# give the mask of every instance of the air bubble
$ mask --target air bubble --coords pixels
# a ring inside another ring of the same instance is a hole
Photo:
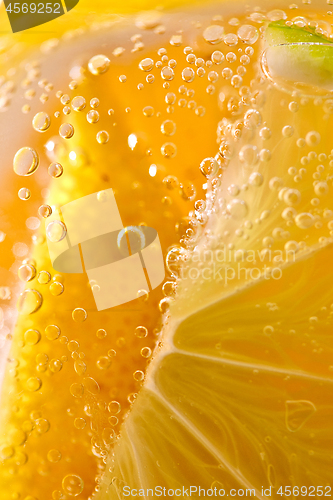
[[[67,229],[65,225],[62,221],[61,221],[56,220],[51,222],[47,225],[46,232],[48,238],[52,243],[56,243],[59,242],[65,238],[67,233]]]
[[[237,34],[240,40],[245,43],[251,45],[255,43],[258,39],[259,38],[259,34],[258,29],[251,25],[243,25],[238,29]]]
[[[143,112],[144,116],[148,117],[152,117],[154,114],[154,108],[151,106],[147,106],[143,108]]]
[[[18,192],[18,196],[22,201],[26,201],[30,199],[31,195],[31,193],[29,189],[27,188],[21,188]]]
[[[163,80],[169,81],[173,80],[174,76],[174,72],[173,69],[168,66],[166,66],[162,68],[161,72],[161,76]]]
[[[193,69],[189,67],[187,67],[183,69],[182,74],[182,78],[185,82],[189,83],[193,82],[193,81],[195,77],[195,73]]]
[[[137,326],[135,330],[135,335],[139,338],[143,338],[147,337],[148,333],[148,331],[146,327],[142,326]]]
[[[84,322],[87,318],[88,315],[87,314],[86,310],[82,308],[75,308],[72,313],[72,317],[74,321],[79,322]]]
[[[223,63],[224,59],[224,54],[220,51],[214,51],[211,56],[211,59],[214,64],[219,65]]]
[[[62,283],[55,281],[49,286],[49,289],[50,293],[54,296],[58,296],[62,294],[64,291],[64,286]]]
[[[77,496],[81,494],[84,488],[84,483],[80,476],[72,474],[68,474],[70,475],[65,476],[63,480],[62,481],[62,487],[65,494],[72,496]]]
[[[84,387],[82,384],[78,383],[72,383],[70,387],[70,393],[76,398],[82,398],[84,393]]]
[[[56,325],[50,324],[52,325],[48,325],[45,329],[45,335],[48,340],[53,341],[58,339],[60,335],[61,331],[59,327]]]
[[[34,129],[39,132],[44,132],[48,130],[50,126],[51,122],[49,115],[45,112],[38,112],[34,117],[32,123]]]
[[[89,60],[88,67],[89,71],[94,75],[99,75],[103,74],[107,72],[110,66],[110,61],[108,57],[104,55],[96,55]]]
[[[143,347],[140,352],[142,357],[147,358],[149,358],[151,356],[152,352],[150,348],[148,347]]]
[[[200,170],[203,175],[208,178],[213,177],[218,173],[219,167],[218,163],[217,162],[214,158],[206,158],[201,162],[200,166]]]
[[[146,59],[141,60],[139,64],[139,68],[143,71],[146,72],[148,72],[152,70],[154,66],[154,62],[153,59],[149,58],[144,58]]]
[[[85,428],[86,424],[86,420],[82,418],[75,418],[74,423],[75,428],[80,430]]]
[[[104,144],[108,143],[109,139],[109,133],[107,131],[103,130],[104,131],[99,131],[96,136],[97,142],[100,144]]]
[[[20,314],[27,315],[32,314],[38,311],[42,305],[43,301],[43,298],[39,291],[32,289],[27,289],[20,294],[17,304],[17,308]]]
[[[39,331],[38,330],[30,329],[24,333],[24,339],[25,343],[32,346],[32,345],[36,345],[40,340],[41,339],[41,335]]]
[[[52,213],[52,208],[48,205],[41,205],[38,210],[38,213],[41,217],[45,218],[49,217]]]
[[[261,186],[263,183],[263,177],[261,173],[257,172],[254,172],[250,175],[249,180],[250,185],[257,187]]]
[[[138,382],[142,382],[144,379],[144,372],[140,370],[136,370],[133,374],[133,376],[134,380]]]
[[[203,35],[204,38],[206,42],[211,44],[214,45],[219,44],[223,39],[224,33],[224,29],[222,26],[218,25],[211,25],[204,30]]]
[[[17,152],[14,157],[13,164],[14,172],[18,175],[22,176],[26,176],[30,175],[34,173],[38,167],[39,163],[39,158],[37,152],[33,149],[28,147],[24,147]]]
[[[172,136],[175,134],[176,130],[176,123],[171,120],[166,120],[162,123],[161,127],[161,131],[164,135],[168,136]]]
[[[295,218],[295,222],[298,227],[302,229],[308,229],[312,227],[315,222],[315,219],[313,215],[309,213],[299,213]]]
[[[86,101],[84,97],[80,96],[77,96],[72,99],[71,107],[72,105],[73,110],[78,111],[78,112],[83,110],[86,106]]]
[[[235,46],[238,44],[238,40],[239,40],[237,35],[232,33],[229,33],[224,36],[224,43],[228,46]]]
[[[29,264],[24,264],[19,268],[18,272],[18,276],[20,280],[24,282],[28,282],[34,279],[36,275],[36,270],[34,266]]]
[[[98,122],[100,117],[99,112],[95,110],[91,110],[87,113],[86,117],[88,122],[92,124],[93,124]]]
[[[27,380],[26,385],[26,389],[31,392],[35,392],[39,390],[40,389],[42,385],[42,381],[37,377],[31,377]]]
[[[51,163],[48,169],[48,172],[51,177],[55,178],[59,178],[63,173],[63,168],[61,164],[59,163]]]
[[[246,203],[242,200],[238,199],[234,199],[230,201],[231,202],[227,205],[227,209],[233,219],[241,219],[247,215],[248,211],[248,207]]]
[[[177,152],[177,148],[175,144],[171,143],[166,143],[162,145],[161,150],[162,155],[166,158],[173,158],[176,156]]]
[[[37,280],[40,284],[46,284],[51,280],[51,276],[49,272],[43,270],[38,273]]]

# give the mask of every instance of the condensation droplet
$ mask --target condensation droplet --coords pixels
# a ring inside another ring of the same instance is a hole
[[[30,175],[34,173],[38,167],[39,163],[39,158],[37,153],[34,149],[27,147],[22,148],[15,154],[13,162],[13,167],[16,174],[22,176],[26,176]]]

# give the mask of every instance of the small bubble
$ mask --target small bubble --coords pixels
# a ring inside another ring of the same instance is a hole
[[[254,109],[250,109],[245,113],[244,118],[244,124],[248,129],[253,130],[257,128],[261,125],[262,119],[260,112]]]
[[[174,72],[172,68],[168,66],[166,66],[162,68],[161,72],[161,76],[163,80],[169,81],[173,80],[174,76]]]
[[[62,283],[55,281],[49,286],[49,289],[50,293],[54,296],[58,296],[62,294],[64,291],[64,286]]]
[[[83,384],[85,389],[90,393],[96,395],[99,393],[100,389],[99,385],[98,384],[94,378],[90,377],[85,377],[83,380]]]
[[[52,359],[49,363],[49,368],[52,373],[57,373],[62,369],[62,365],[63,365],[61,360],[57,359]]]
[[[290,206],[296,205],[300,203],[301,199],[301,194],[298,190],[294,189],[288,189],[284,192],[283,197],[283,199],[286,204]]]
[[[146,59],[141,60],[139,64],[139,68],[143,71],[146,72],[148,72],[152,70],[154,66],[154,62],[153,59],[149,58],[144,58]]]
[[[74,369],[77,374],[81,376],[82,375],[86,372],[87,367],[85,362],[84,361],[80,359],[76,359],[74,363]]]
[[[74,321],[79,322],[84,322],[87,318],[87,313],[85,309],[81,308],[75,308],[72,313],[72,317]]]
[[[86,117],[88,122],[92,124],[93,124],[98,122],[100,117],[99,112],[95,110],[91,110],[87,113]]]
[[[59,462],[61,460],[62,456],[60,452],[61,451],[59,451],[55,449],[51,449],[47,454],[47,458],[50,462],[55,463]]]
[[[43,270],[38,273],[37,279],[40,284],[46,284],[51,280],[51,276],[49,272]]]
[[[323,181],[321,182],[317,182],[314,189],[316,195],[319,196],[323,196],[328,194],[329,190],[329,188],[327,182]]]
[[[76,398],[82,398],[84,393],[84,387],[82,384],[78,383],[72,383],[70,387],[70,393]]]
[[[84,97],[80,96],[73,97],[71,105],[73,109],[74,110],[78,112],[83,110],[86,106],[86,101]]]
[[[253,186],[258,187],[262,185],[263,183],[263,177],[261,173],[257,172],[254,172],[250,175],[249,180],[249,184]]]
[[[96,365],[99,369],[104,370],[108,369],[111,365],[111,359],[107,356],[103,356],[99,357],[96,363]]]
[[[239,159],[244,163],[249,166],[254,166],[258,161],[258,151],[256,146],[248,145],[244,145],[246,146],[243,146],[239,153]]]
[[[65,105],[69,103],[70,102],[70,98],[68,94],[63,94],[60,99],[61,104]]]
[[[110,61],[108,57],[104,55],[96,55],[89,60],[88,67],[89,71],[94,75],[99,75],[103,74],[107,72],[110,66]]]
[[[1,460],[5,460],[9,459],[14,456],[15,451],[14,447],[7,445],[5,445],[0,448],[0,456]]]
[[[18,175],[22,176],[26,176],[30,175],[34,173],[38,167],[39,163],[39,158],[37,152],[33,149],[28,147],[24,147],[17,152],[14,157],[13,164],[14,172]]]
[[[294,128],[292,126],[288,126],[288,125],[283,127],[282,132],[283,137],[288,138],[292,137],[294,133]]]
[[[59,134],[62,138],[66,139],[70,139],[74,134],[74,129],[73,125],[68,123],[65,123],[61,125],[59,129]]]
[[[99,131],[96,136],[97,142],[100,144],[106,144],[109,140],[109,133],[107,131],[103,130],[104,131]]]
[[[299,104],[295,101],[291,101],[293,102],[290,102],[288,107],[291,112],[296,113],[299,109]]]
[[[44,132],[48,130],[50,126],[51,122],[50,118],[48,114],[44,112],[38,112],[34,117],[32,123],[34,129],[39,132]]]
[[[170,298],[167,297],[160,300],[158,306],[159,310],[162,314],[166,314],[169,310],[170,306]]]
[[[143,108],[143,112],[144,116],[148,117],[152,117],[154,114],[154,108],[151,106],[147,106]]]
[[[35,345],[40,341],[41,337],[41,335],[39,331],[38,330],[30,329],[24,333],[24,340],[26,344],[31,345]]]
[[[301,429],[306,422],[316,413],[317,409],[313,403],[309,401],[303,400],[299,400],[297,401],[286,401],[285,404],[286,409],[285,420],[287,429],[291,432],[295,432]]]
[[[56,220],[51,222],[47,225],[46,232],[48,238],[51,242],[55,243],[59,242],[65,238],[67,234],[67,229],[64,223],[60,221]]]
[[[315,131],[312,131],[308,133],[305,138],[307,145],[311,147],[316,146],[320,143],[321,137],[319,133]]]
[[[126,75],[121,75],[119,76],[119,80],[121,83],[125,83],[127,80],[127,79]]]
[[[60,328],[56,325],[50,324],[52,325],[48,325],[45,329],[45,335],[47,339],[53,341],[59,338],[61,332]]]
[[[242,200],[238,199],[234,199],[230,201],[231,202],[227,205],[227,209],[233,219],[241,219],[247,215],[248,211],[248,207],[246,203]]]
[[[17,308],[20,313],[24,315],[32,314],[38,311],[42,305],[43,301],[43,298],[39,291],[31,289],[27,289],[20,294],[17,304]]]
[[[140,352],[142,357],[147,358],[149,358],[151,356],[152,352],[150,348],[148,347],[143,347]]]
[[[182,78],[185,82],[189,83],[193,82],[193,81],[195,77],[195,73],[193,69],[189,67],[187,67],[183,69],[182,74]]]
[[[144,379],[144,372],[140,370],[136,370],[133,374],[133,377],[135,381],[142,382]]]
[[[164,135],[171,136],[175,134],[176,130],[176,123],[171,120],[166,120],[162,123],[161,127],[161,131]]]
[[[102,339],[106,337],[107,335],[107,333],[105,329],[98,329],[96,333],[97,338]]]
[[[171,143],[164,143],[161,148],[161,152],[164,157],[167,158],[173,158],[176,156],[177,152],[177,148],[175,144]]]
[[[238,43],[238,37],[237,35],[232,33],[229,33],[224,36],[224,43],[229,46],[236,46]]]
[[[24,264],[19,268],[18,272],[18,276],[20,280],[24,282],[28,282],[34,279],[36,275],[36,270],[34,266],[29,264]]]
[[[108,411],[112,414],[110,415],[115,415],[119,414],[121,410],[121,406],[119,402],[117,401],[111,401],[108,405]]]
[[[200,166],[200,170],[203,175],[208,178],[213,177],[218,173],[219,167],[218,163],[217,162],[214,158],[206,158],[201,162]]]
[[[245,43],[251,45],[255,43],[258,40],[259,36],[259,31],[254,26],[250,25],[243,25],[238,29],[237,34],[240,40]]]
[[[31,196],[31,193],[29,189],[27,188],[21,188],[18,192],[18,197],[23,201],[29,200]]]
[[[50,428],[50,424],[48,420],[43,418],[37,418],[35,421],[35,431],[40,435],[44,434],[48,432]]]
[[[31,377],[27,380],[26,385],[26,389],[31,392],[35,392],[39,390],[40,389],[42,385],[42,381],[37,377]]]
[[[139,338],[143,338],[147,337],[148,333],[148,331],[146,327],[142,326],[137,326],[135,330],[135,335]]]
[[[214,51],[211,56],[211,59],[214,64],[219,65],[223,62],[225,58],[223,53],[220,51]]]
[[[86,420],[82,418],[75,418],[74,423],[75,428],[80,429],[80,430],[85,428],[86,424]]]
[[[41,205],[38,210],[38,213],[41,217],[45,218],[49,217],[52,213],[52,208],[48,205]]]
[[[67,495],[72,496],[77,496],[81,494],[84,488],[84,483],[80,476],[72,474],[68,474],[63,478],[62,482],[62,486],[63,490]]]
[[[95,109],[99,107],[100,103],[100,100],[97,98],[93,98],[90,100],[90,104],[91,108]]]
[[[224,33],[224,29],[222,26],[218,25],[211,25],[204,30],[203,35],[204,38],[206,42],[211,44],[214,45],[219,44],[223,39]]]
[[[51,163],[48,169],[48,172],[51,177],[55,178],[59,178],[63,173],[63,168],[61,164],[59,163]]]
[[[295,218],[295,222],[298,227],[302,229],[307,229],[313,226],[315,222],[315,219],[313,215],[309,213],[299,213]]]

